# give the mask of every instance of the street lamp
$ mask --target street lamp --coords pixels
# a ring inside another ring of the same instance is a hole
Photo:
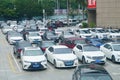
[[[67,25],[69,28],[69,0],[67,0]]]

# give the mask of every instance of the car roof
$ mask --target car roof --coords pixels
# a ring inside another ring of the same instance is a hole
[[[108,73],[104,68],[104,67],[101,66],[96,64],[81,64],[83,65],[79,65],[78,68],[80,71],[80,72],[84,74],[84,73],[95,72]]]
[[[120,42],[108,42],[108,44],[114,45],[115,44],[120,44]]]
[[[25,50],[40,50],[40,48],[38,47],[24,47]]]
[[[56,48],[69,48],[67,46],[63,45],[54,45],[51,47]]]
[[[75,40],[84,40],[84,38],[76,37],[71,37],[67,38],[64,38],[72,41]]]

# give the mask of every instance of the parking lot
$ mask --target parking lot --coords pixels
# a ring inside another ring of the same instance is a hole
[[[41,80],[39,79],[44,80],[72,80],[72,75],[74,71],[75,68],[59,69],[54,68],[54,66],[48,62],[48,68],[46,70],[32,71],[23,71],[21,65],[20,60],[15,58],[14,54],[13,53],[13,46],[8,44],[8,43],[5,38],[5,35],[2,34],[0,30],[0,49],[1,53],[0,54],[1,54],[0,59],[0,80]],[[119,69],[120,71],[120,66],[119,66],[120,64],[116,63],[113,63],[110,61],[108,59],[105,65],[103,65],[111,75],[112,76],[114,80],[119,80],[120,78],[120,74]]]

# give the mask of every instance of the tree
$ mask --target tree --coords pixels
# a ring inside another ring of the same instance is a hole
[[[83,19],[84,21],[85,10],[87,6],[87,0],[76,0],[76,1],[78,4],[78,9],[82,8],[82,11]]]

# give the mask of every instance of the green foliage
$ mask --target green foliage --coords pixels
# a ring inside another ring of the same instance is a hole
[[[7,18],[13,18],[13,19],[22,17],[26,17],[30,18],[34,16],[43,16],[43,9],[44,9],[46,14],[44,15],[53,15],[54,11],[55,8],[56,10],[57,6],[57,2],[56,2],[57,0],[5,0],[0,0],[0,16]],[[85,6],[84,1],[86,0],[68,0],[69,2],[69,7],[71,10],[78,9],[78,4],[81,4],[81,10],[83,5],[84,8],[85,7],[84,4]],[[59,1],[59,8],[62,9],[66,9],[67,7],[67,0],[59,0],[57,1]],[[73,15],[73,13],[69,13],[72,15]],[[77,3],[75,2],[78,1]]]
[[[88,27],[88,23],[84,22],[82,22],[82,28],[87,28]]]
[[[92,21],[89,25],[90,28],[94,28],[95,27],[95,23],[93,22]]]

